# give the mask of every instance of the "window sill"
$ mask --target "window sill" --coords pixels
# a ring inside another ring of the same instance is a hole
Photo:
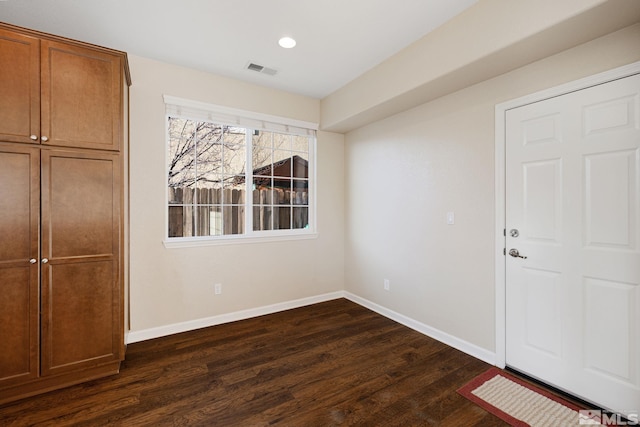
[[[315,232],[304,233],[256,236],[246,237],[248,236],[228,236],[211,238],[209,237],[194,237],[167,239],[163,240],[163,244],[167,249],[196,247],[213,246],[236,244],[248,244],[267,243],[288,241],[307,240],[316,239],[319,235]]]

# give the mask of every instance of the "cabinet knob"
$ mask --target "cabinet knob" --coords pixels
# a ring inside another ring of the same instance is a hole
[[[43,137],[42,135],[41,140],[44,142],[48,141],[48,137],[44,136]]]
[[[34,264],[38,261],[37,260],[32,258],[33,259],[31,259],[28,261],[32,264]]]
[[[43,258],[41,262],[44,264],[48,263],[50,261],[46,258]]]
[[[38,138],[37,135],[32,135],[31,134],[30,139],[35,141],[39,139]]]

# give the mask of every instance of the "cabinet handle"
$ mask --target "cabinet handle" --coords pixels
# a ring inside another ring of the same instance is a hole
[[[44,136],[42,136],[41,139],[43,142],[47,142],[48,141],[48,137]]]
[[[44,264],[48,263],[50,261],[46,258],[43,258],[41,262]]]
[[[28,261],[32,264],[34,264],[38,261],[37,260],[32,258],[33,259],[31,259]]]
[[[32,135],[31,134],[30,139],[35,141],[39,139],[38,138],[37,135]]]

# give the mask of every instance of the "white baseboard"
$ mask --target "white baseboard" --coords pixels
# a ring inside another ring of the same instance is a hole
[[[349,300],[358,304],[399,323],[450,346],[492,365],[495,365],[496,359],[496,354],[478,346],[434,328],[396,312],[353,294],[345,291],[344,297]]]
[[[136,331],[130,331],[127,336],[126,340],[127,344],[156,338],[193,330],[251,318],[283,311],[345,297],[343,291],[338,291],[321,295],[254,308],[205,318]]]
[[[495,366],[496,360],[496,354],[492,352],[410,318],[346,291],[338,291],[330,293],[246,310],[153,328],[137,331],[129,331],[126,340],[128,344],[183,332],[247,319],[341,298],[345,298],[351,301],[410,328],[490,364]]]

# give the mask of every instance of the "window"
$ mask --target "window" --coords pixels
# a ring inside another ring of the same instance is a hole
[[[314,233],[314,175],[315,129],[299,127],[299,122],[292,124],[277,122],[270,116],[266,119],[249,112],[240,117],[235,110],[230,114],[228,109],[203,108],[203,104],[171,98],[171,103],[165,98],[167,105],[167,186],[168,190],[167,229],[167,242],[226,241],[235,239],[309,235]]]

